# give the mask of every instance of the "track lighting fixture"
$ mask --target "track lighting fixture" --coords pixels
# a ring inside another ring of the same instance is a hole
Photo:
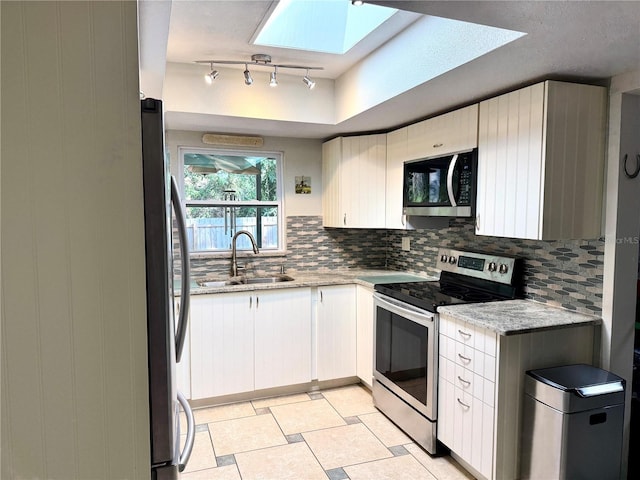
[[[313,89],[314,88],[316,84],[315,83],[308,75],[308,69],[307,72],[303,78],[303,82],[309,89]]]
[[[245,64],[244,79],[246,85],[250,85],[253,83],[253,79],[248,69],[248,68],[247,64]]]
[[[360,6],[364,4],[364,1],[362,0],[353,0],[351,1],[352,5],[356,6]]]
[[[273,71],[271,72],[269,85],[274,87],[278,85],[277,76],[279,68],[302,70],[306,70],[303,80],[304,84],[310,89],[314,88],[316,83],[309,76],[309,70],[323,70],[323,67],[316,67],[299,65],[271,64],[271,56],[266,54],[255,54],[251,56],[251,61],[219,60],[204,60],[196,61],[195,63],[209,64],[211,69],[210,73],[205,74],[205,81],[210,84],[219,76],[219,72],[214,69],[214,64],[223,65],[244,65],[245,67],[243,74],[245,84],[250,85],[254,82],[249,70],[248,65],[263,67],[273,67]]]
[[[219,73],[217,70],[212,70],[211,72],[205,75],[205,80],[208,84],[212,84],[214,80],[218,77]]]

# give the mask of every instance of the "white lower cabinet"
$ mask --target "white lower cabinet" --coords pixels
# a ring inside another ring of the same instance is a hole
[[[311,380],[311,288],[277,290],[203,295],[194,295],[191,299],[191,397],[193,400],[307,382]]]
[[[191,296],[191,396],[193,400],[250,391],[254,390],[254,326],[253,295],[246,293],[231,293],[227,294],[199,295]]]
[[[372,388],[373,366],[373,318],[374,314],[373,299],[373,289],[359,285],[356,285],[356,346],[356,372],[361,381],[370,388]]]
[[[453,455],[457,458],[479,478],[507,480],[519,478],[520,442],[524,375],[527,370],[576,363],[593,363],[594,326],[578,326],[504,336],[487,329],[471,325],[442,313],[439,320],[438,428],[436,437],[451,450]]]
[[[299,384],[311,381],[312,356],[311,347],[311,288],[298,288],[256,293],[255,324],[255,389],[260,389]]]
[[[337,379],[356,376],[356,285],[341,285],[339,286],[327,286],[318,288],[317,308],[317,377],[319,381]]]

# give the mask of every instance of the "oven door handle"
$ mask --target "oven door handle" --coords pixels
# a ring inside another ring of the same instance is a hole
[[[421,309],[416,308],[403,302],[398,302],[378,294],[374,294],[375,303],[380,306],[391,312],[405,317],[423,326],[428,327],[434,323],[434,315],[431,313]]]

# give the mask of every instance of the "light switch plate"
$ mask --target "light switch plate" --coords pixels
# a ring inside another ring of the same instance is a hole
[[[410,237],[403,237],[402,240],[401,247],[402,251],[410,251]]]

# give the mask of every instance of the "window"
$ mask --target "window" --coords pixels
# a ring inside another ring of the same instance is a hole
[[[261,250],[281,250],[282,241],[281,222],[282,213],[281,194],[281,181],[282,155],[277,153],[212,150],[180,149],[183,166],[184,196],[188,242],[192,252],[228,252],[231,248],[231,242],[235,233],[244,229],[252,234]],[[251,244],[247,236],[243,235],[237,238],[237,249],[251,249]]]

